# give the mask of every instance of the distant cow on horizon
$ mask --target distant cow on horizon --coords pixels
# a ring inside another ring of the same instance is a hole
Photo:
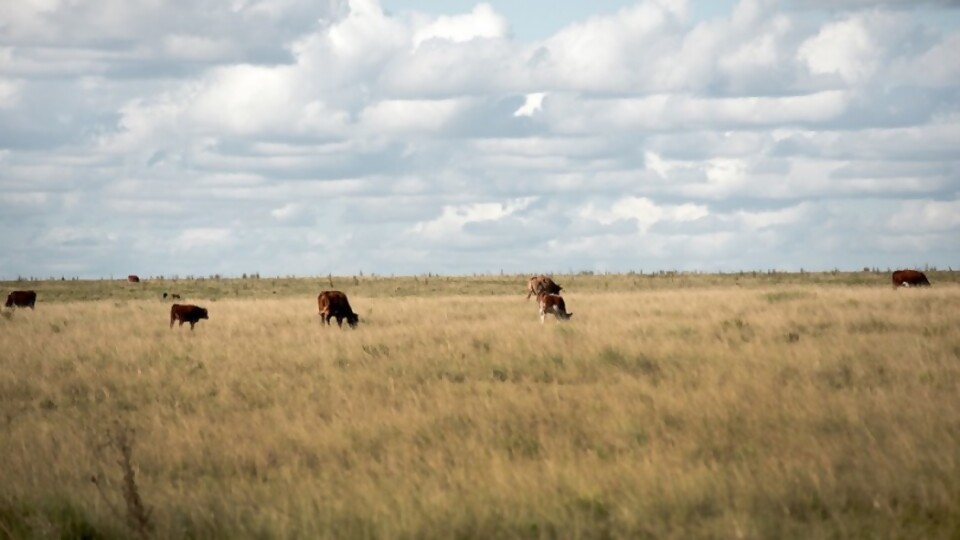
[[[564,299],[558,294],[554,294],[542,292],[537,297],[541,322],[544,323],[546,314],[551,313],[559,320],[567,320],[571,318],[573,314],[566,311]]]
[[[128,278],[128,282],[134,283],[138,283],[140,282],[140,278],[136,275],[128,275],[127,280]]]
[[[208,319],[208,313],[207,309],[195,305],[187,304],[172,304],[170,314],[170,328],[173,328],[174,322],[179,320],[179,326],[182,326],[184,322],[188,322],[192,331],[196,323],[202,319]]]
[[[5,304],[5,307],[28,307],[34,310],[36,299],[36,292],[32,290],[26,291],[14,291],[8,294]]]
[[[894,288],[914,286],[929,286],[931,285],[924,273],[920,271],[908,269],[906,270],[897,270],[892,273],[892,283]]]
[[[318,296],[318,306],[321,322],[330,325],[330,318],[336,318],[338,326],[342,328],[342,322],[345,318],[351,328],[355,328],[359,321],[359,316],[353,312],[346,295],[340,291],[322,291]]]
[[[526,297],[528,301],[531,296],[538,296],[541,292],[549,294],[559,294],[563,287],[558,285],[549,277],[541,275],[533,276],[528,280],[527,288],[528,292],[527,297]]]

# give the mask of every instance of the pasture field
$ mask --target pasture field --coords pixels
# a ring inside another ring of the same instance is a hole
[[[960,531],[960,286],[955,273],[928,273],[935,287],[893,291],[887,274],[757,275],[659,276],[557,276],[573,320],[540,323],[534,300],[524,301],[524,276],[441,278],[332,278],[362,318],[358,330],[319,326],[315,296],[328,279],[179,281],[179,292],[211,312],[195,329],[168,327],[169,304],[157,297],[170,283],[68,282],[5,283],[6,288],[34,288],[40,293],[36,310],[3,311],[0,324],[0,538],[706,538],[956,538]]]

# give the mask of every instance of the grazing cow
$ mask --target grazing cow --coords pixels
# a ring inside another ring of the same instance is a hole
[[[128,275],[127,280],[128,278],[128,282],[134,283],[138,283],[140,282],[140,278],[136,275]]]
[[[892,282],[894,288],[900,287],[919,286],[929,286],[931,285],[924,273],[916,270],[897,270],[892,273]]]
[[[345,294],[339,291],[322,291],[318,296],[318,306],[321,322],[330,325],[330,318],[336,318],[338,326],[342,328],[342,320],[346,319],[350,327],[355,328],[359,321],[358,315],[354,313]]]
[[[34,310],[36,299],[36,292],[31,290],[27,291],[14,291],[8,294],[5,304],[5,307],[28,307]]]
[[[201,319],[208,319],[208,309],[189,304],[172,304],[170,314],[170,327],[172,328],[175,321],[179,321],[179,326],[182,326],[184,322],[188,322],[192,331],[195,324]]]
[[[566,311],[565,303],[562,297],[558,294],[542,292],[537,295],[541,323],[544,323],[546,314],[551,312],[559,320],[568,320],[573,314]]]
[[[538,296],[541,292],[549,294],[559,294],[563,288],[555,283],[550,277],[540,275],[536,276],[533,276],[529,279],[527,287],[528,291],[527,300],[532,296]]]

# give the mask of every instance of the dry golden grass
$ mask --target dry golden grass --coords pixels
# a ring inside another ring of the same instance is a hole
[[[169,304],[151,300],[46,303],[0,318],[3,343],[0,365],[0,478],[0,536],[137,536],[123,499],[124,474],[116,434],[132,428],[132,460],[139,496],[150,511],[148,536],[159,538],[644,538],[956,537],[960,519],[960,287],[950,284],[923,290],[833,286],[722,287],[618,292],[567,292],[572,321],[540,324],[534,301],[524,302],[521,284],[513,295],[390,298],[348,294],[362,321],[357,330],[320,327],[314,295],[296,298],[192,300],[211,311],[195,330],[167,327]]]

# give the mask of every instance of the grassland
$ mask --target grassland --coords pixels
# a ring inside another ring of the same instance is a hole
[[[215,280],[5,283],[6,290],[31,287],[40,293],[37,307],[0,316],[0,537],[221,538],[955,538],[960,531],[960,281],[954,272],[931,273],[932,289],[892,290],[887,273],[559,276],[573,320],[540,324],[533,301],[524,302],[522,276]],[[330,281],[349,294],[362,323],[355,331],[319,327],[315,297]],[[211,311],[194,331],[167,327],[169,303],[158,299],[162,291],[178,292]]]

